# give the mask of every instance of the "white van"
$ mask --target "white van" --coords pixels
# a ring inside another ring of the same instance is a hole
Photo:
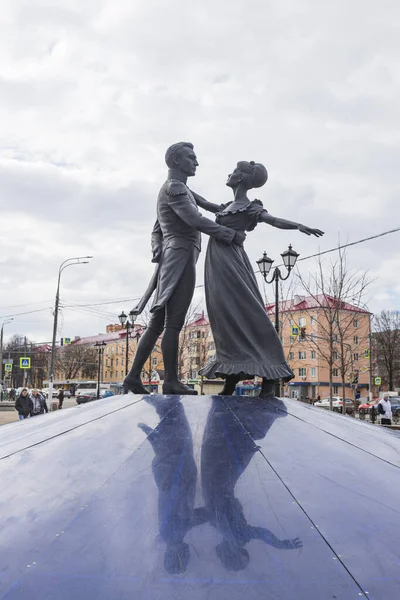
[[[97,391],[97,387],[98,383],[97,381],[85,381],[87,382],[82,382],[78,383],[76,387],[75,394],[76,397],[95,391]],[[100,390],[109,390],[110,388],[110,384],[104,383],[100,383]]]

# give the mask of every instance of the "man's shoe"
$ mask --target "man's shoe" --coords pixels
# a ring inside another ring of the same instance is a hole
[[[191,388],[185,385],[178,381],[179,382],[167,383],[163,383],[163,395],[197,395],[198,392]]]
[[[146,395],[150,393],[143,385],[140,379],[130,379],[126,378],[123,383],[123,386],[124,394],[128,394],[126,393],[131,392],[134,394],[139,394]]]

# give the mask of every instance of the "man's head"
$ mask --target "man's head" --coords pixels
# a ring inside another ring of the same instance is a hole
[[[165,161],[169,168],[178,170],[188,177],[195,175],[196,169],[199,164],[195,153],[193,144],[186,142],[179,142],[169,147],[166,152]]]

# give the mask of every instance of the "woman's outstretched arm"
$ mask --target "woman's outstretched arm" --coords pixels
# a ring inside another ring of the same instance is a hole
[[[283,219],[271,216],[266,210],[263,210],[259,218],[260,222],[263,222],[271,225],[276,228],[288,230],[296,229],[303,233],[307,235],[313,235],[317,237],[324,235],[324,232],[318,229],[314,229],[298,223]]]

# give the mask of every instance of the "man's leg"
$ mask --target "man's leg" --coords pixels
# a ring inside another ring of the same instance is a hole
[[[196,264],[199,252],[193,247],[192,253],[180,280],[173,294],[167,304],[166,309],[165,329],[162,342],[162,349],[165,372],[165,378],[163,388],[164,394],[174,394],[195,395],[198,393],[181,383],[178,376],[178,360],[179,338],[180,332],[184,324],[187,311],[192,300],[195,286]]]
[[[130,371],[124,381],[124,393],[130,391],[136,394],[149,394],[150,392],[143,385],[141,381],[141,375],[143,368],[153,349],[159,337],[163,330],[165,315],[165,309],[163,308],[153,313],[148,326],[141,338],[137,348],[136,354]]]

